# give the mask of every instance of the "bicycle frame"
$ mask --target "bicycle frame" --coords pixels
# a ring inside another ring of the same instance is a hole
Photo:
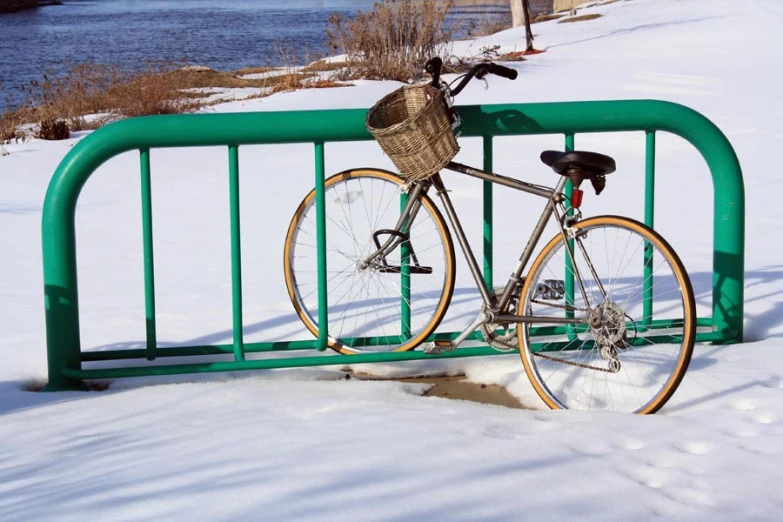
[[[450,162],[443,168],[541,197],[547,199],[547,203],[538,220],[512,274],[498,300],[485,286],[479,266],[439,173],[426,180],[410,184],[408,199],[394,228],[394,232],[379,249],[362,262],[365,267],[384,257],[403,242],[421,205],[419,197],[426,194],[430,187],[434,187],[442,203],[452,229],[457,239],[487,310],[498,311],[505,311],[514,295],[514,291],[523,281],[522,275],[543,233],[547,223],[554,214],[561,234],[566,239],[566,229],[563,218],[566,213],[563,203],[565,199],[563,192],[568,179],[563,176],[555,188],[544,187],[501,175],[488,172],[455,162]],[[513,323],[583,324],[587,322],[587,317],[579,318],[536,317],[501,313],[494,315],[494,321]],[[571,265],[586,303],[588,302],[585,290],[576,266]],[[569,255],[573,260],[573,251],[567,240],[565,246]]]

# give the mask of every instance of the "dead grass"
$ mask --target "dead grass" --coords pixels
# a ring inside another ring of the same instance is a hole
[[[561,19],[557,23],[569,23],[592,20],[599,18],[603,16],[602,14],[595,13],[593,14],[580,15]]]
[[[546,14],[538,16],[534,19],[532,23],[539,23],[558,19],[563,18],[564,15],[560,14]]]
[[[232,74],[236,76],[240,76],[254,74],[261,74],[270,72],[275,70],[277,68],[269,66],[270,67],[247,67],[234,71]]]
[[[343,76],[349,78],[388,79],[406,81],[419,72],[429,58],[444,54],[451,35],[443,23],[451,3],[437,0],[381,0],[375,4],[371,11],[358,13],[353,19],[348,19],[336,13],[330,17],[326,33],[332,51],[346,53],[348,65]]]
[[[70,131],[93,129],[120,118],[146,115],[187,113],[223,101],[209,98],[216,89],[257,88],[259,92],[242,99],[258,98],[277,92],[306,88],[329,88],[346,86],[336,80],[358,78],[407,80],[421,71],[426,60],[434,56],[445,56],[451,36],[444,23],[451,0],[379,0],[371,11],[358,14],[350,20],[335,14],[330,19],[326,37],[333,50],[344,52],[348,57],[346,62],[314,61],[300,55],[295,48],[277,50],[277,60],[283,67],[249,67],[225,73],[205,67],[182,67],[182,63],[149,64],[140,71],[126,71],[112,65],[84,64],[70,67],[61,75],[44,75],[41,80],[32,82],[23,89],[24,103],[0,114],[0,143],[24,140],[30,135],[20,129],[27,124],[36,125],[35,135],[49,139],[65,139]],[[498,58],[504,61],[517,61],[525,59],[518,53],[509,53]],[[459,64],[446,64],[444,71],[459,70]],[[246,78],[257,74],[266,74],[260,78]],[[299,67],[303,57],[308,66]]]
[[[314,88],[318,89],[325,88],[336,88],[352,86],[352,84],[344,82],[340,82],[329,79],[323,79],[312,82],[307,86],[310,88]]]
[[[70,127],[67,121],[60,119],[42,119],[39,123],[35,137],[46,140],[59,140],[68,139],[70,135]]]
[[[66,139],[70,131],[94,129],[119,118],[146,115],[187,113],[222,101],[207,101],[211,89],[258,88],[259,93],[242,98],[249,99],[267,96],[271,93],[304,88],[340,87],[344,84],[321,78],[317,73],[342,68],[344,64],[315,63],[301,70],[290,62],[284,67],[251,67],[225,73],[204,67],[182,67],[178,64],[150,65],[140,72],[124,72],[113,66],[87,64],[71,67],[62,75],[46,75],[39,81],[33,82],[24,89],[24,104],[0,114],[0,144],[22,141],[28,137],[20,128],[26,124],[37,124],[32,135],[45,139]],[[247,75],[281,72],[260,78],[242,78]],[[89,115],[102,115],[97,117],[85,118]],[[286,60],[293,62],[293,54]]]
[[[513,51],[511,52],[505,53],[498,55],[496,61],[507,62],[517,62],[526,61],[525,55],[525,51]]]
[[[302,72],[332,72],[341,70],[347,67],[348,63],[344,61],[336,61],[318,60],[302,68]]]
[[[0,143],[11,143],[20,141],[24,139],[24,134],[17,128],[24,123],[24,119],[17,116],[9,111],[0,115]]]
[[[26,123],[38,123],[36,135],[48,139],[64,139],[69,134],[62,129],[77,130],[90,129],[120,117],[188,112],[199,107],[199,102],[178,91],[179,85],[177,79],[172,73],[174,65],[148,64],[141,72],[127,72],[113,66],[93,64],[82,64],[68,68],[62,75],[44,75],[40,81],[33,81],[23,89],[24,103],[19,107],[7,111],[0,115],[0,139],[5,142],[20,138],[19,126]],[[87,121],[85,115],[104,114],[102,118]]]

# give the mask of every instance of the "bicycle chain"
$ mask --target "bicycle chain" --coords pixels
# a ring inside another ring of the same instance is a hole
[[[563,309],[569,311],[585,311],[584,309],[580,309],[573,306],[566,305],[562,305],[554,303],[542,301],[531,299],[531,303],[538,304],[551,307]]]
[[[492,332],[486,323],[482,327],[482,332],[488,343],[497,349],[504,351],[509,351],[518,349],[518,343],[503,341]],[[557,358],[552,356],[534,352],[533,355],[556,362],[587,369],[610,373],[615,373],[611,369],[598,367]],[[531,299],[532,303],[559,308],[569,311],[579,311],[575,307],[571,306],[545,302]]]
[[[518,342],[516,342],[516,336],[513,337],[514,341],[506,341],[497,336],[490,327],[490,324],[485,323],[481,327],[484,338],[490,345],[500,351],[506,352],[515,350],[519,348]],[[532,303],[558,308],[564,309],[568,311],[583,311],[572,306],[562,305],[531,299]]]
[[[536,352],[534,352],[533,355],[557,362],[588,369],[610,373],[617,373],[610,369],[593,366],[587,364],[570,361],[562,359]]]
[[[598,367],[557,358],[552,356],[534,352],[533,355],[556,362],[588,369],[610,373],[615,373],[611,369]],[[531,299],[532,303],[563,309],[569,311],[584,311],[571,306],[547,302]]]

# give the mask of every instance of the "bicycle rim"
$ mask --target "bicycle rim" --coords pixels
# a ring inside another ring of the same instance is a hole
[[[552,408],[565,409],[651,413],[657,411],[673,394],[687,369],[695,338],[695,306],[690,282],[679,258],[660,236],[642,224],[626,218],[606,216],[582,221],[574,227],[585,252],[575,243],[573,253],[574,269],[562,236],[556,237],[546,245],[532,266],[522,291],[519,313],[539,317],[593,317],[594,324],[565,325],[552,323],[528,324],[519,331],[522,360],[527,374],[540,397]],[[584,295],[575,276],[579,272],[584,288]]]
[[[409,350],[416,347],[435,329],[445,313],[454,287],[454,254],[452,242],[442,217],[430,199],[425,196],[421,198],[421,206],[410,229],[409,238],[385,257],[385,265],[361,268],[361,262],[378,249],[372,237],[375,231],[394,228],[406,197],[401,178],[387,172],[367,169],[348,171],[330,177],[325,183],[327,291],[329,347],[346,354]],[[315,200],[313,191],[305,199],[297,210],[289,228],[285,251],[286,284],[293,304],[306,327],[316,336],[319,331]],[[382,244],[390,236],[383,234],[377,237]]]

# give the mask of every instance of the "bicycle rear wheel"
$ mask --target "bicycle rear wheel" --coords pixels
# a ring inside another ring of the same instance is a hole
[[[409,237],[387,255],[384,262],[362,268],[361,263],[377,250],[373,233],[394,228],[407,197],[404,180],[389,172],[372,169],[359,169],[342,172],[325,181],[327,291],[329,347],[345,354],[411,350],[431,335],[444,316],[454,289],[455,264],[453,244],[440,212],[426,195],[420,197],[421,205],[410,228]],[[284,264],[287,289],[295,309],[308,330],[317,336],[319,331],[315,198],[313,190],[299,206],[290,224],[286,240]],[[381,234],[378,238],[382,244],[390,234]]]
[[[519,314],[539,317],[544,322],[518,328],[523,365],[537,393],[552,409],[566,409],[654,413],[672,396],[686,372],[691,356],[696,333],[695,302],[687,273],[676,254],[661,236],[639,222],[624,217],[602,216],[581,221],[574,225],[573,264],[561,234],[547,244],[532,265],[521,293]],[[548,324],[544,318],[587,318],[583,324]],[[581,276],[583,291],[575,272]]]

